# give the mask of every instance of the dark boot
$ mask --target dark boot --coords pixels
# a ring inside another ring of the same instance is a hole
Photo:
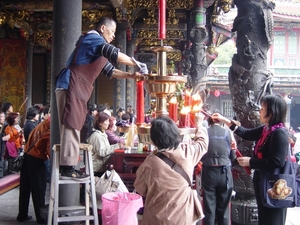
[[[86,174],[76,170],[74,166],[60,166],[61,173],[61,177],[59,177],[63,180],[70,180],[85,181],[89,179],[89,176]]]

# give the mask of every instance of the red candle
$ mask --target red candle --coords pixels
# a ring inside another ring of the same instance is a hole
[[[190,115],[189,113],[187,114],[180,114],[179,127],[182,128],[189,128],[190,126]]]
[[[181,110],[180,112],[179,127],[182,128],[189,128],[190,126],[190,107],[188,106],[184,106]]]
[[[191,96],[192,100],[192,111],[194,111],[194,108],[199,106],[201,102],[201,97],[198,92],[197,93]]]
[[[178,105],[176,98],[174,97],[172,98],[171,99],[169,103],[169,116],[176,124],[177,120],[178,116],[177,117]]]
[[[162,39],[166,39],[166,0],[159,0],[159,38]]]
[[[195,128],[196,127],[195,124],[195,113],[190,113],[190,126],[191,128]]]
[[[137,93],[136,110],[137,108],[136,113],[137,115],[136,124],[142,124],[144,121],[144,81],[137,81],[136,84]]]
[[[184,106],[191,106],[192,102],[191,92],[187,90],[185,91],[184,102]]]
[[[152,118],[155,119],[156,117],[156,112],[154,110],[152,113]]]

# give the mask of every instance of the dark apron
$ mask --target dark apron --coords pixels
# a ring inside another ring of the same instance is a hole
[[[92,93],[93,89],[93,84],[95,80],[98,76],[107,62],[108,61],[105,57],[101,56],[95,61],[89,64],[83,65],[74,65],[70,66],[70,81],[69,88],[66,94],[66,103],[63,112],[62,119],[62,123],[66,126],[80,131],[84,124],[86,118],[87,110],[87,103]]]

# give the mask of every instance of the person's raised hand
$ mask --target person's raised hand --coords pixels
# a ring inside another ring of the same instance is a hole
[[[139,72],[142,74],[148,74],[148,72],[147,65],[144,63],[138,62],[139,64],[139,70],[140,68]]]
[[[204,115],[203,114],[198,112],[198,113],[195,114],[195,122],[196,128],[201,127],[203,123]]]
[[[214,121],[218,121],[224,123],[226,120],[226,118],[220,114],[218,113],[214,113],[211,115],[211,119]]]
[[[135,79],[141,77],[143,77],[143,74],[139,72],[134,72],[132,75]]]
[[[248,157],[238,157],[237,160],[240,166],[246,167],[244,166],[250,166],[250,159],[252,158]]]
[[[147,65],[144,63],[138,61],[133,58],[135,57],[132,57],[132,59],[135,63],[138,68],[139,68],[139,72],[142,74],[148,74],[148,72]]]

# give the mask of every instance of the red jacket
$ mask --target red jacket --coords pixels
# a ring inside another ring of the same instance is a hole
[[[7,126],[5,129],[5,133],[6,135],[10,134],[10,139],[7,141],[11,142],[15,142],[16,147],[18,150],[21,146],[20,141],[20,135],[17,129],[13,126]]]

